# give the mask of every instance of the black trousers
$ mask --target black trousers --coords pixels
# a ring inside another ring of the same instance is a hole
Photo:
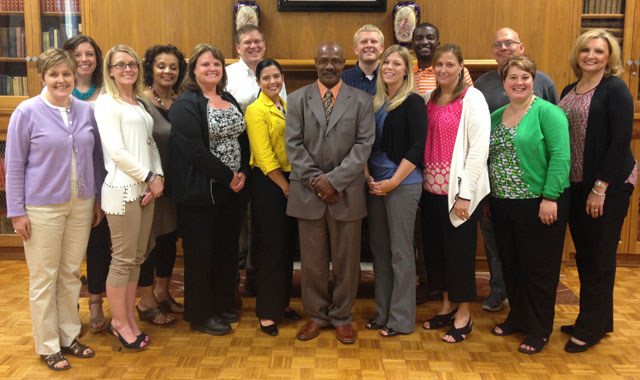
[[[229,187],[213,184],[213,193],[215,204],[211,206],[190,206],[178,204],[178,231],[183,240],[185,285],[185,305],[184,320],[193,323],[201,323],[217,314],[232,309],[234,294],[234,281],[236,270],[239,234],[246,212],[249,192],[245,189],[235,194]]]
[[[557,289],[559,279],[568,212],[568,190],[557,199],[557,220],[550,226],[543,224],[538,217],[541,198],[527,199],[506,199],[490,198],[491,214],[500,258],[502,262],[505,285],[510,306],[510,310],[505,322],[509,327],[520,330],[529,335],[547,337],[552,333]]]
[[[255,168],[251,177],[251,220],[253,236],[251,253],[256,272],[256,314],[258,318],[278,320],[282,318],[286,307],[289,305],[292,284],[293,262],[297,239],[297,220],[286,215],[287,199],[280,188],[270,179],[262,173],[261,169]],[[288,173],[284,173],[287,178]]]
[[[87,273],[88,291],[92,294],[101,294],[106,291],[106,280],[108,273],[111,260],[111,240],[109,226],[105,216],[99,225],[91,229],[87,249]]]
[[[423,190],[421,201],[422,235],[428,287],[431,290],[442,290],[448,292],[448,299],[452,302],[472,302],[476,299],[475,261],[477,238],[477,225],[479,209],[475,210],[468,220],[456,228],[450,223],[447,196],[443,195],[435,195]]]
[[[154,281],[154,276],[162,278],[171,278],[176,258],[176,254],[177,230],[169,233],[156,237],[156,244],[145,261],[141,266],[140,275],[138,286],[145,287],[152,286]]]
[[[626,184],[616,189],[607,190],[603,215],[595,219],[586,214],[585,208],[587,198],[593,186],[580,183],[572,183],[569,220],[570,231],[576,248],[576,253],[575,257],[580,279],[580,309],[575,325],[573,336],[580,340],[593,344],[598,342],[606,333],[613,331],[613,295],[616,267],[616,253],[622,225],[628,209],[630,196],[634,187],[630,184]]]

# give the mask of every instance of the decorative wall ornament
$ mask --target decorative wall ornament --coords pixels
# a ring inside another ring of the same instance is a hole
[[[239,1],[234,7],[233,15],[234,17],[234,31],[236,31],[241,27],[248,24],[252,24],[260,27],[260,9],[258,5],[253,1]]]
[[[411,47],[412,36],[414,29],[420,22],[420,8],[414,1],[401,1],[393,8],[392,17],[393,31],[394,43],[407,47]]]

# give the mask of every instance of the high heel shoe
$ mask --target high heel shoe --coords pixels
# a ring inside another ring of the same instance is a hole
[[[136,341],[129,343],[125,340],[113,326],[110,322],[107,326],[106,330],[108,333],[110,340],[112,351],[121,351],[127,353],[133,353],[138,352],[142,350],[146,347],[145,334],[138,335]]]

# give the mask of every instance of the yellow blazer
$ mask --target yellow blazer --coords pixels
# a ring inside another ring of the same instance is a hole
[[[290,172],[291,168],[287,156],[285,149],[285,117],[275,105],[269,97],[260,91],[259,97],[251,104],[247,107],[245,115],[250,146],[251,153],[250,164],[253,167],[259,167],[265,175],[274,170],[279,168],[284,172]],[[282,102],[286,114],[286,103],[280,98],[281,104]]]

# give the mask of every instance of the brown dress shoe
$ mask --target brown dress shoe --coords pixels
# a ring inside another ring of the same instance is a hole
[[[341,326],[335,326],[336,336],[339,341],[344,344],[353,344],[356,339],[356,333],[353,329],[351,325],[345,325]]]
[[[320,334],[320,330],[324,327],[311,320],[308,320],[302,328],[298,333],[296,337],[300,340],[304,341],[314,339]]]

